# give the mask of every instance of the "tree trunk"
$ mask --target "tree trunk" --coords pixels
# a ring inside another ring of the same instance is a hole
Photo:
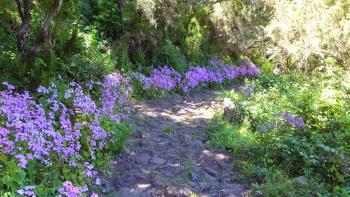
[[[20,27],[16,34],[17,44],[17,50],[22,55],[22,59],[25,63],[29,63],[35,59],[39,52],[44,51],[51,53],[53,46],[51,38],[51,33],[49,29],[54,16],[56,15],[61,7],[63,0],[53,0],[53,2],[46,14],[44,21],[43,21],[40,29],[39,36],[36,38],[33,46],[28,46],[28,42],[31,34],[30,24],[31,20],[31,13],[32,0],[16,0],[17,8],[22,22]],[[43,49],[44,44],[48,46],[48,49]]]

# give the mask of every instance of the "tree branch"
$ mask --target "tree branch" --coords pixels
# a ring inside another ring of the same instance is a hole
[[[49,9],[41,26],[40,34],[37,39],[34,46],[33,45],[32,52],[35,54],[41,51],[42,51],[42,46],[44,43],[48,43],[49,47],[49,52],[52,48],[51,35],[49,31],[49,28],[53,19],[53,17],[57,14],[61,7],[63,0],[54,0],[52,4]]]
[[[16,0],[17,9],[19,14],[22,21],[24,21],[24,16],[23,11],[22,8],[23,10],[22,6],[23,8],[22,4],[23,6],[22,0]]]
[[[21,18],[21,26],[19,30],[18,30],[16,34],[17,42],[17,49],[22,55],[24,57],[27,49],[25,45],[26,45],[27,40],[30,36],[30,26],[29,26],[31,19],[31,15],[30,11],[31,7],[31,0],[25,0],[23,5],[23,1],[21,0],[16,0],[17,7],[19,14]]]
[[[25,24],[26,23],[30,24],[29,23],[31,19],[31,8],[32,0],[25,0],[24,3],[24,8],[23,12]]]

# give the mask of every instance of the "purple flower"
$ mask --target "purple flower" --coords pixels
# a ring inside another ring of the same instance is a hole
[[[45,94],[47,94],[51,91],[47,88],[42,86],[39,86],[37,90],[38,93]]]
[[[101,179],[97,178],[96,177],[95,184],[97,185],[101,185],[102,183]]]
[[[206,85],[210,82],[212,82],[216,80],[217,79],[217,75],[212,71],[209,68],[205,67],[195,66],[197,67],[192,67],[185,73],[185,77],[184,81],[182,85],[185,92],[189,90],[197,87],[200,85]]]
[[[79,187],[75,187],[72,182],[68,181],[66,181],[63,183],[63,187],[60,189],[59,190],[59,197],[77,197],[81,196],[85,191],[86,193],[86,189],[84,188]]]
[[[93,170],[93,166],[87,162],[83,162],[85,163],[83,164],[85,168],[85,171],[84,169],[83,173],[87,178],[94,178],[97,174],[97,172]]]
[[[241,62],[238,68],[238,72],[241,77],[256,77],[260,75],[260,71],[255,64],[248,60],[245,60]]]
[[[99,197],[98,194],[94,193],[92,193],[90,197]]]
[[[284,122],[292,126],[299,128],[303,128],[305,126],[304,122],[300,116],[299,118],[299,116],[288,113],[277,113],[276,116],[281,117],[283,118]]]
[[[135,78],[139,80],[143,85],[143,87],[146,91],[152,87],[156,90],[162,90],[169,91],[173,90],[180,84],[181,80],[181,75],[172,68],[168,66],[164,66],[162,67],[153,69],[150,76],[148,77],[139,73],[135,73],[133,74]]]
[[[249,94],[249,95],[253,93],[253,91],[254,91],[252,87],[247,87],[245,88],[244,89],[244,93]]]
[[[283,120],[272,121],[274,122],[262,124],[259,129],[260,131],[265,132],[273,130],[277,128],[280,128],[280,126],[284,126],[286,125],[295,127],[300,129],[304,128],[305,125],[303,121],[299,116],[288,113],[276,113],[275,116],[283,118],[281,119]]]
[[[186,92],[192,89],[196,88],[200,86],[205,86],[210,83],[215,83],[220,84],[226,81],[232,80],[238,77],[255,77],[260,74],[260,70],[251,62],[247,60],[240,63],[239,67],[224,63],[216,58],[210,61],[210,67],[198,66],[194,66],[189,68],[184,74],[183,77],[172,68],[168,66],[164,66],[159,68],[153,69],[150,76],[148,77],[140,73],[132,73],[133,77],[140,81],[146,91],[147,90],[153,87],[156,91],[161,90],[169,91],[174,90],[178,85]]]
[[[12,84],[11,86],[8,82],[3,82],[2,85],[6,86],[6,88],[10,91],[15,90],[15,88]]]
[[[34,197],[36,196],[34,192],[34,191],[36,187],[35,185],[30,185],[32,186],[27,186],[22,189],[20,189],[16,191],[19,195],[26,196]]]

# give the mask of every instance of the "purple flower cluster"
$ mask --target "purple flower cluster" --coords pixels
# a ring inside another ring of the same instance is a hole
[[[47,117],[42,105],[36,103],[31,97],[28,92],[18,93],[13,92],[13,88],[8,88],[8,91],[0,92],[0,118],[5,119],[5,122],[0,127],[0,149],[3,154],[11,155],[18,159],[20,167],[25,168],[28,160],[35,158],[40,160],[46,164],[49,164],[47,157],[53,147],[52,141],[46,139],[54,139],[59,135],[54,129],[52,120]],[[26,147],[23,147],[24,143]]]
[[[244,93],[249,95],[253,93],[254,91],[255,90],[251,87],[246,87],[243,89]]]
[[[238,74],[239,72],[239,76],[246,77],[256,77],[260,75],[260,71],[256,65],[250,61],[249,60],[245,60],[240,63],[238,68],[237,69]]]
[[[305,127],[305,124],[302,118],[297,115],[296,115],[289,113],[276,113],[275,116],[283,119],[279,120],[270,123],[266,123],[260,126],[260,130],[264,132],[273,130],[277,128],[281,128],[281,127],[285,128],[285,126],[291,126],[296,128],[301,129]]]
[[[215,80],[219,79],[221,79],[216,77],[214,72],[208,68],[207,67],[203,67],[198,66],[194,67],[191,67],[185,74],[185,79],[182,85],[185,92],[189,91],[191,89],[195,88],[200,85],[206,85],[206,84]]]
[[[282,117],[284,122],[288,124],[297,128],[303,128],[305,125],[303,119],[300,117],[299,116],[288,113],[277,113],[276,116],[278,117]]]
[[[99,99],[94,99],[89,92],[85,92],[79,84],[72,82],[64,92],[59,92],[55,84],[52,83],[50,87],[38,87],[39,102],[30,96],[29,92],[19,93],[15,92],[15,88],[7,83],[3,83],[8,89],[0,92],[0,153],[14,158],[18,160],[18,166],[24,169],[26,168],[30,160],[39,160],[45,167],[50,167],[53,163],[58,161],[67,164],[72,167],[79,167],[83,169],[82,173],[88,178],[94,178],[96,174],[92,166],[89,162],[95,159],[95,153],[104,149],[108,143],[113,142],[113,133],[106,131],[101,124],[101,120],[106,118],[117,123],[124,117],[122,109],[128,104],[128,98],[131,90],[128,83],[129,79],[118,73],[107,75],[103,83],[97,82],[92,84],[99,86],[100,94]],[[81,191],[76,189],[67,181],[64,189],[62,195],[69,191]],[[24,195],[28,195],[32,192],[31,188],[25,188],[17,191]],[[90,156],[80,154],[85,150],[90,151]]]
[[[163,90],[170,91],[174,89],[180,84],[181,80],[181,75],[172,68],[168,66],[164,66],[164,67],[153,69],[150,76],[148,77],[139,73],[134,73],[134,75],[143,85],[143,89],[147,90],[153,87],[156,90]]]
[[[229,81],[239,77],[255,77],[260,75],[260,71],[254,64],[249,61],[244,61],[240,63],[239,67],[235,67],[232,65],[223,63],[217,59],[210,60],[211,67],[199,67],[201,66],[192,67],[186,72],[183,81],[183,90],[186,92],[200,85],[206,85],[209,83],[215,83],[220,84],[224,82],[225,80]]]
[[[188,71],[182,76],[172,68],[168,66],[166,66],[152,70],[151,75],[148,77],[139,73],[133,73],[134,77],[142,83],[144,89],[147,90],[152,87],[156,90],[162,90],[169,91],[173,90],[178,86],[186,92],[190,90],[200,86],[204,86],[210,83],[215,83],[220,84],[227,80],[232,80],[239,77],[257,77],[260,73],[259,69],[252,63],[249,61],[244,61],[240,63],[239,68],[232,65],[223,63],[217,59],[210,60],[210,66],[208,67],[196,66],[190,67]]]
[[[27,196],[34,197],[36,196],[34,192],[35,186],[33,185],[29,186],[27,186],[22,189],[20,189],[16,191],[19,195],[23,196]]]
[[[65,181],[63,184],[63,186],[60,190],[59,188],[59,197],[78,197],[82,195],[82,193],[87,192],[88,190],[87,186],[80,188],[82,187],[77,187],[73,185],[73,183],[69,181]]]

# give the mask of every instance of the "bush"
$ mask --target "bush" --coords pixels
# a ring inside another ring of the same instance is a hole
[[[161,49],[155,52],[155,56],[153,58],[153,63],[158,64],[160,64],[171,65],[175,70],[179,72],[183,72],[186,70],[188,66],[186,61],[181,53],[179,48],[178,48],[169,40],[165,40],[164,45]]]
[[[349,168],[349,158],[350,120],[349,116],[350,106],[348,101],[350,97],[350,83],[349,73],[338,68],[325,67],[313,72],[311,76],[306,77],[296,74],[277,76],[265,76],[247,83],[239,92],[231,92],[225,95],[230,97],[236,105],[236,109],[233,113],[233,117],[241,117],[242,121],[230,122],[221,116],[213,123],[211,138],[213,144],[230,149],[237,157],[237,166],[242,174],[238,177],[246,177],[245,181],[256,183],[253,187],[268,196],[273,196],[279,192],[284,192],[286,196],[296,196],[325,195],[349,192],[350,173]],[[304,179],[306,185],[302,186],[293,183],[300,179]]]
[[[76,195],[83,192],[87,192],[88,188],[83,185],[93,183],[96,177],[96,170],[100,167],[107,165],[111,157],[120,151],[130,129],[123,121],[125,105],[127,104],[129,91],[128,80],[118,73],[107,75],[103,83],[91,83],[86,90],[74,82],[67,85],[63,83],[52,83],[50,87],[39,87],[37,94],[31,96],[29,92],[19,93],[8,83],[4,83],[6,90],[0,92],[0,176],[0,195],[11,195],[15,193],[30,196],[34,193],[38,196],[55,196],[59,195],[74,196],[71,192],[75,189]]]
[[[266,48],[266,52],[278,62],[283,65],[283,69],[288,70],[297,69],[307,71],[311,71],[320,65],[324,64],[326,59],[331,57],[337,60],[338,65],[343,66],[347,68],[349,64],[350,46],[349,38],[350,32],[348,29],[350,24],[349,12],[350,8],[350,1],[332,1],[324,0],[302,1],[296,2],[284,0],[282,1],[271,1],[274,9],[274,16],[265,29],[266,36],[271,39],[271,45]]]
[[[236,67],[230,64],[226,64],[216,59],[212,59],[209,67],[195,66],[191,67],[182,75],[169,66],[165,66],[152,69],[150,76],[147,76],[137,72],[132,73],[134,80],[134,88],[136,95],[151,96],[160,96],[173,91],[187,92],[194,90],[210,85],[220,85],[234,80],[240,78],[248,78],[260,76],[260,71],[251,61],[242,61],[238,67]]]

